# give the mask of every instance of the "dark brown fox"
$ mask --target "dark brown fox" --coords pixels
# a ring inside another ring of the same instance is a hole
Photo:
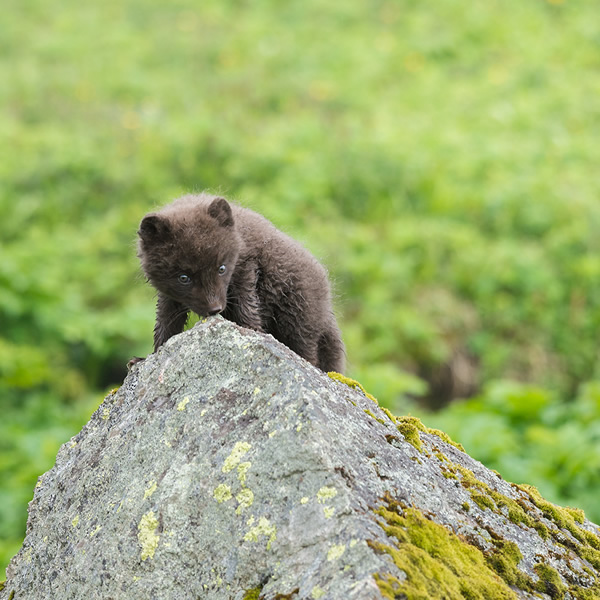
[[[221,197],[201,194],[185,196],[144,217],[139,228],[138,255],[145,275],[158,292],[156,324],[154,330],[154,347],[155,351],[168,339],[183,330],[190,310],[203,317],[218,314],[242,326],[270,334],[321,370],[342,372],[344,368],[344,347],[332,308],[330,286],[325,269],[303,246],[280,231],[262,216],[248,209],[231,204]]]

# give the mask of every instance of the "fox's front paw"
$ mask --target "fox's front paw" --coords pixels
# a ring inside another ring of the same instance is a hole
[[[139,363],[145,360],[145,358],[135,357],[134,357],[128,361],[127,366],[127,371],[131,371],[134,366]]]

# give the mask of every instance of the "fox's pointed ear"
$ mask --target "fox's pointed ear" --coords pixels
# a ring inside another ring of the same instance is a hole
[[[208,209],[208,214],[218,222],[223,227],[232,227],[234,223],[231,207],[225,199],[221,197],[218,197],[213,200]]]
[[[171,235],[171,229],[168,220],[155,213],[151,213],[144,217],[140,225],[138,232],[139,237],[145,242],[154,242],[163,240]]]

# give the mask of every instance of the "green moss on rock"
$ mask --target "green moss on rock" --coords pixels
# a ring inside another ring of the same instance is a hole
[[[333,380],[338,381],[347,385],[353,389],[357,389],[361,391],[365,396],[377,403],[376,398],[367,392],[361,384],[357,381],[347,377],[337,372],[331,371],[326,374]]]
[[[585,512],[581,509],[570,507],[566,507],[565,509],[573,518],[577,523],[582,524],[584,523],[585,519]]]
[[[427,428],[423,424],[419,418],[411,416],[403,416],[396,418],[398,424],[404,423],[409,424],[413,427],[419,431],[423,432],[427,432]]]
[[[547,594],[553,599],[562,599],[567,591],[568,589],[566,585],[564,585],[557,571],[548,565],[541,563],[534,566],[534,570],[538,576],[539,580],[536,585],[537,591]]]
[[[397,419],[397,429],[403,436],[407,442],[420,452],[422,451],[422,443],[418,432],[424,430],[422,423],[417,419],[413,417],[401,417]]]
[[[426,427],[418,418],[410,416],[396,417],[386,408],[380,406],[376,398],[365,390],[365,388],[357,381],[335,372],[328,372],[327,375],[332,379],[345,384],[354,389],[360,390],[364,395],[376,403],[379,407],[400,430],[400,424],[404,424],[409,423],[419,431],[437,436],[443,441],[465,452],[464,447],[460,444],[455,442],[444,432],[440,430]],[[409,435],[411,439],[404,437],[420,451],[421,451],[420,439],[418,443],[410,430]],[[376,417],[369,411],[365,409],[365,412],[383,424],[385,421]],[[406,425],[402,425],[407,429]]]
[[[534,505],[541,510],[545,517],[555,523],[558,528],[568,531],[578,543],[571,543],[570,546],[580,557],[588,561],[595,569],[600,570],[600,537],[594,533],[582,528],[578,525],[582,516],[583,512],[576,509],[559,507],[544,499],[539,492],[534,486],[521,484],[516,487],[527,494]],[[549,534],[554,536],[556,541],[564,545],[564,540],[554,531],[549,530]]]
[[[445,442],[455,447],[463,452],[465,452],[464,448],[461,444],[454,441],[444,432],[440,430],[432,428],[426,428],[426,433],[437,436]]]
[[[528,576],[518,569],[518,565],[523,557],[518,547],[515,542],[504,540],[493,540],[496,550],[486,556],[486,561],[491,568],[508,584],[519,588],[530,592],[533,588],[533,582]]]
[[[441,599],[458,600],[470,599],[492,600],[517,599],[516,595],[507,584],[490,566],[480,550],[464,541],[443,526],[429,520],[414,508],[404,508],[388,496],[385,500],[388,505],[375,510],[381,519],[379,523],[390,539],[390,543],[370,542],[370,546],[377,552],[388,554],[398,568],[406,574],[406,581],[401,581],[387,572],[375,575],[375,580],[384,598],[405,597],[409,600]]]
[[[511,522],[533,528],[544,540],[552,536],[555,542],[568,548],[593,566],[596,570],[600,569],[600,538],[592,532],[578,526],[584,522],[584,512],[577,509],[559,507],[545,500],[536,488],[527,485],[513,486],[527,494],[532,504],[540,510],[546,519],[555,523],[557,529],[549,528],[529,509],[526,501],[512,499],[492,489],[484,482],[477,479],[471,470],[449,461],[443,467],[459,474],[461,483],[469,492],[473,500],[482,510],[488,509],[508,517]],[[567,590],[572,598],[583,600],[600,598],[600,583],[596,574],[589,571],[595,583],[589,588],[573,585],[568,588],[555,570],[541,563],[536,572],[541,579],[536,583],[517,568],[522,557],[518,547],[513,542],[499,539],[491,532],[496,550],[486,555],[487,564],[508,584],[530,592],[542,592],[553,598],[563,598]],[[565,539],[564,531],[571,534],[574,540]]]
[[[482,509],[488,508],[500,514],[507,514],[510,521],[516,524],[522,524],[528,527],[534,528],[545,540],[548,536],[547,528],[543,524],[536,520],[529,514],[525,510],[518,502],[492,489],[485,483],[479,480],[474,476],[473,472],[460,465],[453,464],[453,468],[461,474],[461,483],[469,492],[474,502]]]
[[[375,574],[374,578],[384,597],[413,599],[446,598],[459,600],[485,598],[517,598],[509,586],[533,593],[543,593],[553,598],[564,598],[568,592],[573,599],[590,600],[600,598],[600,584],[596,575],[590,571],[591,577],[597,580],[590,589],[573,585],[568,587],[556,570],[541,562],[534,569],[540,580],[535,582],[517,567],[523,558],[515,542],[500,539],[491,531],[495,551],[485,553],[458,538],[442,526],[426,519],[419,511],[411,508],[402,509],[389,497],[385,497],[388,507],[379,509],[377,514],[384,519],[380,523],[392,541],[388,546],[374,541],[370,544],[376,551],[389,554],[397,566],[406,573],[407,579],[402,581],[388,573]],[[524,498],[515,500],[500,493],[476,478],[472,471],[451,461],[437,449],[435,455],[443,464],[442,473],[446,478],[455,478],[468,490],[473,502],[482,510],[491,510],[508,518],[513,523],[534,529],[545,540],[549,538],[573,551],[596,569],[600,569],[600,537],[580,526],[585,522],[585,515],[580,509],[559,507],[545,500],[533,486],[513,486],[523,492],[545,517],[542,521]],[[433,435],[464,452],[463,446],[455,442],[443,431],[426,427],[418,418],[410,416],[395,417],[389,410],[380,407],[404,438],[420,452],[425,451],[420,433]],[[366,392],[360,383],[336,373],[327,373],[331,378],[361,391],[376,403],[376,398]],[[561,530],[569,532],[574,539],[566,540]],[[470,503],[464,502],[461,507],[466,511],[471,510]],[[382,423],[386,421],[365,410],[373,418]],[[552,521],[557,528],[548,527],[546,519]]]
[[[247,590],[243,596],[243,600],[259,600],[261,591],[262,591],[262,586],[260,586]]]
[[[492,499],[488,496],[471,490],[470,494],[473,501],[480,509],[484,510],[487,508],[493,511],[496,509],[496,505]]]
[[[447,469],[442,468],[441,471],[443,476],[447,479],[453,479],[458,480],[458,476],[453,472]]]
[[[382,424],[385,424],[385,420],[381,418],[376,417],[371,411],[367,409],[363,409],[364,412],[370,417]]]

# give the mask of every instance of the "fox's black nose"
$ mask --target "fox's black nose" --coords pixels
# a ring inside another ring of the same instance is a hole
[[[209,316],[213,316],[220,313],[223,309],[224,308],[220,305],[214,305],[208,308],[208,314]]]

